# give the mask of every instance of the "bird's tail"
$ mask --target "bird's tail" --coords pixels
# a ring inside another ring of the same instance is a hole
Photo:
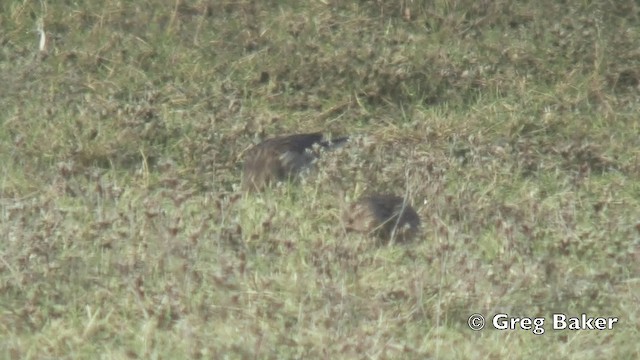
[[[332,149],[337,148],[344,145],[348,142],[349,138],[349,136],[342,136],[344,137],[333,138],[335,139],[321,141],[319,144],[323,147],[328,149]]]

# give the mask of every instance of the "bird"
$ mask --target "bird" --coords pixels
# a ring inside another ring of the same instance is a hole
[[[264,141],[249,149],[244,157],[242,188],[247,191],[259,191],[278,181],[290,180],[302,171],[310,166],[319,154],[313,151],[315,145],[321,148],[330,149],[342,145],[348,140],[348,136],[341,137],[330,140],[326,140],[321,132],[296,134],[275,137]]]
[[[403,197],[387,194],[375,194],[361,197],[355,202],[350,204],[346,209],[343,215],[343,219],[347,232],[355,232],[368,234],[378,238],[380,240],[388,243],[399,242],[407,242],[412,240],[416,237],[420,230],[421,224],[420,218],[416,211],[407,203]]]

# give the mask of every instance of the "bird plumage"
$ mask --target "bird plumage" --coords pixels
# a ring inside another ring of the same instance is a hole
[[[363,197],[348,206],[343,216],[346,230],[352,232],[357,232],[370,234],[384,241],[395,241],[404,242],[412,240],[419,232],[421,224],[419,216],[413,208],[401,197],[390,195],[372,195]]]
[[[323,148],[332,148],[347,142],[348,136],[326,141],[321,133],[307,133],[282,136],[268,139],[256,145],[245,154],[242,187],[246,190],[260,190],[273,183],[290,179],[312,164],[317,156],[312,150],[315,144]]]

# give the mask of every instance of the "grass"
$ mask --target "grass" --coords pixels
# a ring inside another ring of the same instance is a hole
[[[639,8],[635,2],[580,2],[374,1],[108,1],[60,2],[6,1],[0,7],[0,234],[0,357],[10,359],[77,358],[376,358],[620,358],[638,358],[640,272],[640,162],[637,90],[640,84]],[[243,152],[259,140],[272,135],[318,130],[355,136],[350,144],[321,158],[315,171],[298,184],[284,184],[257,195],[238,194]],[[422,239],[406,245],[381,246],[363,236],[346,233],[340,215],[347,203],[365,192],[408,193],[423,222]],[[535,335],[529,330],[469,330],[466,319],[474,313],[546,318],[544,335]],[[612,331],[553,331],[550,318],[553,313],[620,318]],[[49,39],[40,51],[39,20]]]

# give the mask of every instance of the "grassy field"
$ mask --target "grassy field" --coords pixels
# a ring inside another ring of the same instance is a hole
[[[283,1],[154,0],[58,1],[11,0],[0,2],[0,358],[7,359],[389,359],[640,358],[640,88],[640,7],[636,1],[477,1],[473,0]],[[252,144],[274,135],[309,131],[354,136],[347,146],[325,155],[305,179],[250,195],[238,192],[243,154]],[[340,216],[347,203],[367,192],[407,193],[424,224],[419,241],[383,247],[363,235],[346,233]],[[619,317],[612,330],[552,330],[551,315]],[[535,335],[531,329],[495,330],[490,319],[501,312],[513,317],[545,318],[544,335]],[[473,313],[485,315],[487,327],[473,332],[466,322]]]

